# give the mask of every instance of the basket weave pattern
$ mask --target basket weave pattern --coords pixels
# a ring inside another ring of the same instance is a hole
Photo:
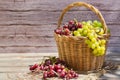
[[[80,71],[88,71],[100,69],[102,66],[104,61],[105,55],[101,56],[97,56],[99,57],[93,55],[92,52],[92,48],[91,50],[85,42],[86,39],[88,39],[84,37],[68,36],[60,35],[55,33],[55,39],[57,44],[58,50],[59,55],[60,59],[66,61],[67,64],[75,70]],[[107,35],[107,27],[105,22],[104,19],[101,14],[98,10],[99,9],[97,9],[91,5],[83,2],[76,2],[74,3],[73,3],[69,5],[63,10],[61,15],[58,21],[58,27],[60,27],[64,14],[71,8],[77,6],[83,6],[88,8],[94,12],[98,16],[104,27],[103,28],[105,32],[105,35]],[[103,36],[103,38],[107,40],[108,38],[107,36]]]

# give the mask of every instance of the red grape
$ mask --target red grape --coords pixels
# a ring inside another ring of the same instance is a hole
[[[44,79],[48,77],[47,71],[44,71],[43,73],[43,77]]]
[[[51,58],[53,59],[49,58],[51,59],[46,59],[44,62],[39,65],[37,64],[32,65],[34,66],[30,66],[30,69],[32,72],[36,72],[43,71],[43,79],[46,80],[46,78],[55,77],[57,76],[61,78],[66,78],[66,80],[67,80],[78,77],[78,75],[75,71],[67,69],[65,65],[64,64],[66,63],[58,58]]]
[[[65,71],[63,71],[59,74],[61,78],[64,78],[65,76]]]
[[[78,23],[77,26],[78,28],[82,28],[82,24],[80,23]]]
[[[61,69],[56,69],[58,70],[55,72],[60,73],[63,71]]]
[[[65,30],[67,28],[68,30],[68,25],[66,23],[63,27]]]
[[[73,19],[72,21],[71,19],[69,22],[70,25],[73,25],[74,23]]]
[[[29,69],[31,70],[35,70],[38,66],[38,64],[34,64],[32,67],[31,65]]]

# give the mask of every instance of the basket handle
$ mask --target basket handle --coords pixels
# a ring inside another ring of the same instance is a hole
[[[97,15],[101,22],[103,26],[104,31],[107,35],[107,26],[105,21],[101,13],[98,9],[91,5],[84,2],[75,2],[73,3],[68,5],[62,12],[59,18],[58,23],[58,27],[60,27],[62,21],[65,13],[71,9],[72,7],[83,6],[89,9],[95,13]]]

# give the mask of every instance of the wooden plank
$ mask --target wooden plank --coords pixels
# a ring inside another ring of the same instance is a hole
[[[45,53],[50,52],[48,53],[57,52],[57,48],[52,46],[46,47],[25,47],[21,46],[21,47],[16,46],[12,47],[14,46],[8,46],[10,47],[4,46],[6,47],[0,47],[0,53]]]
[[[7,58],[12,57],[15,58],[13,57],[26,58],[32,58],[36,57],[37,59],[37,57],[50,56],[57,56],[57,53],[55,52],[49,53],[51,52],[47,53],[49,52],[45,53],[25,53],[27,54],[21,53],[12,53],[6,54],[2,53],[0,54],[0,58]]]
[[[57,52],[57,47],[50,46],[48,47],[43,47],[45,46],[39,47],[28,47],[30,46],[26,47],[21,46],[21,47],[16,46],[12,47],[14,46],[8,46],[4,47],[0,47],[0,53],[37,53],[35,54],[40,53],[45,53],[50,52],[48,53]],[[120,51],[120,47],[116,47],[115,46],[111,47],[108,47],[107,53],[112,52],[114,52],[111,54],[119,53]]]
[[[57,24],[58,18],[60,16],[61,10],[60,12],[56,11],[58,12],[44,11],[38,11],[22,12],[15,12],[3,11],[1,12],[0,13],[1,17],[0,18],[0,25],[11,25],[15,24],[19,25],[21,24],[26,25],[24,24],[29,25],[39,25],[43,24],[41,25],[46,24],[48,25],[53,24]],[[69,12],[66,14],[63,22],[65,22],[72,19],[76,18],[80,21],[87,20],[93,20],[98,18],[90,11],[71,11],[73,12]],[[102,11],[102,13],[108,25],[109,24],[119,24],[120,16],[119,17],[119,12],[114,11],[114,12],[109,11],[105,12],[107,11]]]
[[[18,46],[31,47],[29,46],[34,47],[37,46],[35,47],[43,46],[47,46],[45,47],[50,46],[56,46],[54,38],[44,37],[43,37],[35,36],[37,37],[33,36],[27,36],[21,35],[23,36],[12,36],[14,37],[8,36],[0,37],[0,44],[1,48],[3,45],[3,47],[8,46],[12,46],[16,47],[14,46],[18,47],[16,46],[20,47]]]
[[[29,68],[27,67],[0,67],[0,73],[4,73],[7,72],[5,73],[15,72],[13,73],[18,72],[28,72],[29,70]]]
[[[57,24],[58,18],[59,17],[61,12],[55,11],[56,12],[44,11],[31,11],[29,12],[24,12],[19,15],[21,15],[20,19],[21,17],[21,23],[19,24],[24,24],[35,25],[33,24],[37,25],[44,24],[49,24],[47,25],[52,24]],[[66,14],[63,22],[69,21],[70,20],[76,18],[80,21],[87,20],[93,20],[98,18],[90,11],[71,11],[73,12],[69,12]],[[110,12],[102,11],[102,13],[108,25],[109,24],[119,24],[118,20],[119,21],[120,20],[119,13],[120,12]],[[113,16],[115,17],[112,17]]]
[[[39,26],[31,25],[32,26],[28,25],[8,25],[0,26],[0,36],[14,36],[12,37],[19,35],[17,36],[22,35],[26,35],[31,36],[29,35],[40,36],[53,36],[53,32],[55,28],[56,30],[57,26],[55,25],[50,25],[52,24],[48,25],[37,25]]]
[[[78,1],[79,0],[71,0],[67,1],[67,0],[62,1],[50,0],[51,1],[45,0],[35,0],[37,1],[31,0],[3,0],[5,1],[1,0],[0,1],[1,1],[0,6],[0,10],[12,10],[10,11],[17,10],[25,10],[23,11],[28,10],[59,10],[63,9],[66,5],[70,4],[70,3]],[[120,4],[119,0],[113,1],[114,0],[98,1],[99,2],[92,0],[94,1],[90,0],[81,0],[81,1],[89,3],[93,5],[99,9],[102,10],[120,10],[119,5]]]

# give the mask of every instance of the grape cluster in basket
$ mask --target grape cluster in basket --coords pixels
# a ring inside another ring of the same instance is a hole
[[[40,64],[35,64],[31,66],[30,67],[29,69],[33,72],[38,72],[38,73],[42,71],[43,73],[43,79],[46,80],[47,78],[56,77],[63,78],[67,80],[75,78],[79,77],[78,76],[78,74],[74,71],[72,69],[68,69],[66,66],[65,62],[61,60],[58,58],[54,57],[50,57],[50,58],[45,60],[45,61]]]
[[[88,20],[90,21],[85,21],[79,22],[75,19],[70,21],[66,24],[62,26],[64,27],[60,27],[55,30],[55,33],[60,35],[63,36],[61,35],[68,36],[73,36],[82,37],[86,37],[87,39],[86,38],[85,42],[88,46],[89,47],[94,51],[92,53],[96,56],[100,56],[104,55],[105,51],[105,47],[106,41],[103,37],[102,40],[100,37],[104,35],[102,34],[105,34],[103,27],[103,25],[101,24],[102,23],[96,20],[92,21]]]

